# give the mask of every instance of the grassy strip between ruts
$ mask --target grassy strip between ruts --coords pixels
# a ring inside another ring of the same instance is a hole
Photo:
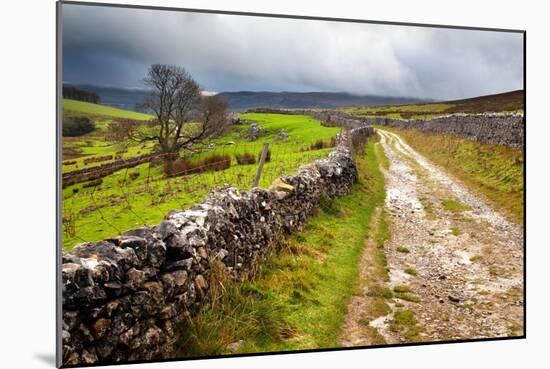
[[[356,158],[359,172],[359,180],[350,194],[320,207],[317,214],[309,220],[304,230],[287,237],[279,251],[267,257],[253,281],[240,283],[226,281],[214,288],[212,306],[186,322],[179,330],[180,336],[178,356],[197,356],[223,354],[235,352],[267,352],[336,347],[349,300],[358,287],[358,266],[364,243],[370,231],[368,225],[375,209],[383,204],[385,194],[383,176],[379,169],[379,162],[374,149],[376,138],[371,138],[363,153]]]
[[[484,144],[471,140],[467,140],[451,134],[432,134],[413,129],[399,129],[384,127],[379,128],[396,133],[404,139],[406,143],[423,155],[487,197],[493,204],[513,221],[518,224],[523,224],[524,202],[524,163],[522,150],[500,145]]]

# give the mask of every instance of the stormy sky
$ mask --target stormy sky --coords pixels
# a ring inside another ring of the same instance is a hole
[[[206,91],[325,91],[392,96],[406,96],[441,100],[462,98],[521,89],[523,85],[523,36],[519,33],[459,30],[419,27],[288,19],[87,6],[64,4],[63,9],[63,78],[64,82],[131,88],[144,88],[143,78],[152,63],[174,64],[186,68]]]

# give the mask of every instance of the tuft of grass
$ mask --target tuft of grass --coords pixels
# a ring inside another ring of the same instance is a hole
[[[405,285],[398,285],[393,288],[393,289],[394,292],[399,293],[403,293],[410,292],[410,287]]]
[[[410,253],[410,250],[406,247],[402,246],[398,246],[396,250],[401,253]]]
[[[364,326],[362,327],[363,335],[367,337],[369,337],[369,341],[374,345],[382,345],[387,343],[384,337],[379,333],[377,329],[368,325],[369,326]]]
[[[408,268],[407,268],[403,271],[406,273],[413,276],[417,276],[417,272],[416,269],[410,267]]]
[[[391,308],[390,307],[384,300],[380,299],[374,299],[368,304],[367,308],[368,314],[374,319],[378,317],[387,315],[391,312]]]
[[[406,340],[412,342],[417,342],[422,341],[422,337],[419,335],[424,331],[424,327],[419,324],[416,318],[414,311],[410,310],[405,310],[401,311],[395,312],[392,320],[390,324],[390,329],[395,332],[403,332],[403,335]]]
[[[319,139],[309,146],[308,150],[318,150],[326,148],[330,148],[335,146],[336,142],[335,138],[333,137],[332,139],[328,140]]]
[[[461,212],[471,210],[471,207],[461,203],[455,199],[447,198],[449,199],[443,199],[442,202],[442,206],[445,210],[453,212]]]
[[[407,301],[416,303],[420,302],[420,298],[409,293],[396,293],[395,296],[397,298]]]
[[[367,295],[371,297],[379,297],[387,299],[389,299],[393,298],[393,292],[389,289],[376,284],[377,285],[370,286]]]
[[[455,236],[458,236],[462,234],[462,230],[458,227],[454,226],[456,227],[451,227],[451,234]]]

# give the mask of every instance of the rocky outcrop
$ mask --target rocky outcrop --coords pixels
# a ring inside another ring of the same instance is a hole
[[[226,272],[237,280],[245,279],[256,267],[268,250],[276,245],[281,235],[299,230],[323,198],[331,199],[349,193],[357,177],[356,167],[349,149],[353,137],[373,135],[374,130],[367,126],[340,133],[334,151],[325,159],[321,159],[299,169],[295,175],[283,177],[276,181],[270,189],[255,188],[247,193],[228,186],[212,190],[204,201],[187,210],[171,212],[158,226],[137,228],[122,235],[97,242],[80,244],[63,256],[62,279],[63,312],[62,333],[63,361],[65,365],[124,362],[138,360],[169,358],[177,337],[176,326],[185,316],[194,314],[207,303],[209,287],[216,277],[212,272],[214,263],[221,265]]]
[[[491,113],[469,114],[452,114],[436,116],[428,119],[398,119],[378,117],[367,117],[355,116],[341,111],[329,110],[320,111],[303,109],[292,110],[286,109],[253,109],[249,111],[259,113],[300,114],[312,116],[326,124],[350,127],[357,127],[365,125],[384,125],[403,129],[412,128],[433,133],[448,133],[457,135],[464,138],[490,144],[498,144],[520,148],[524,148],[525,121],[523,113]]]
[[[265,129],[259,125],[255,123],[252,123],[249,127],[248,132],[247,130],[248,136],[248,140],[251,141],[256,141],[265,131]]]

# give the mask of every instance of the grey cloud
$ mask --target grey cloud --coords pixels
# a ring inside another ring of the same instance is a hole
[[[258,90],[269,91],[341,91],[382,95],[428,97],[443,99],[459,98],[519,89],[523,87],[523,39],[521,34],[493,32],[286,19],[115,8],[63,5],[63,28],[64,80],[80,83],[91,83],[129,87],[139,87],[149,65],[153,63],[177,64],[188,69],[205,89],[212,91]]]

